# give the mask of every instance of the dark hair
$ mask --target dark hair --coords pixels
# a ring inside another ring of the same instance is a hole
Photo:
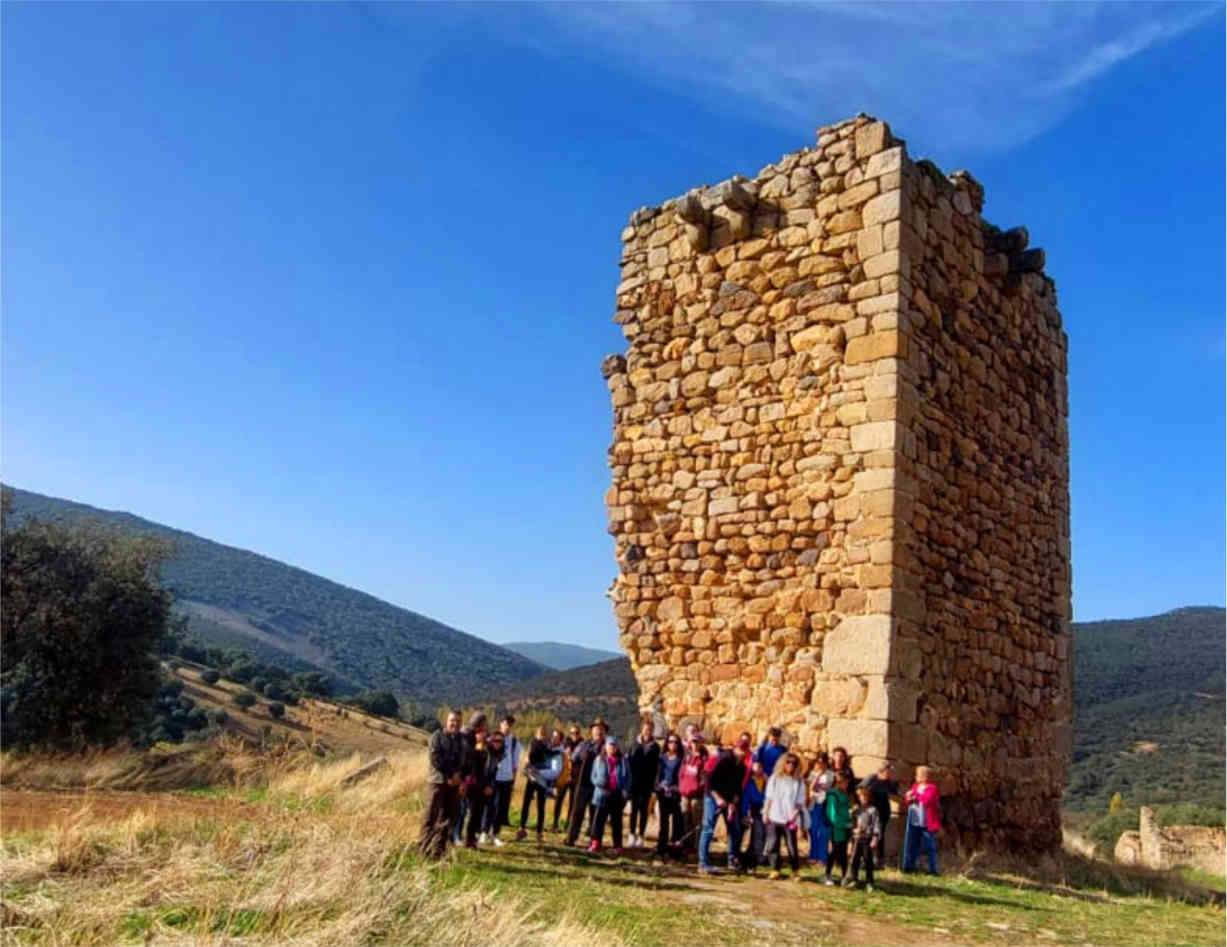
[[[515,716],[508,714],[502,718],[501,722],[506,723],[510,725],[514,725],[516,721]]]
[[[778,737],[782,737],[782,729],[777,726],[772,726],[768,731],[770,736]]]

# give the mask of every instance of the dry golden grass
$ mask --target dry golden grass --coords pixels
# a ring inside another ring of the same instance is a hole
[[[108,945],[125,940],[202,944],[356,945],[369,943],[459,945],[619,945],[618,937],[596,931],[569,917],[543,923],[523,901],[474,888],[443,888],[410,856],[417,833],[419,798],[427,770],[421,752],[390,757],[390,766],[351,787],[342,788],[342,780],[363,762],[358,758],[293,766],[275,761],[263,780],[269,788],[261,806],[247,806],[242,820],[203,818],[175,826],[139,807],[122,818],[99,818],[89,804],[45,831],[5,839],[0,874],[9,902],[5,910],[4,943]]]

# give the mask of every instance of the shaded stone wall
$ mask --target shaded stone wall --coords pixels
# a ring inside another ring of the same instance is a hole
[[[1217,874],[1223,874],[1227,855],[1227,833],[1222,827],[1172,826],[1160,829],[1153,810],[1143,806],[1140,811],[1139,830],[1123,832],[1114,849],[1114,859],[1124,864],[1139,865],[1156,870],[1169,870],[1175,867],[1186,866]]]
[[[981,190],[966,174],[944,178],[926,163],[912,163],[884,123],[862,116],[819,132],[817,147],[786,156],[751,179],[736,178],[636,212],[624,232],[617,315],[630,347],[602,364],[615,410],[608,516],[620,570],[610,594],[645,706],[658,706],[672,724],[698,717],[725,736],[778,723],[805,749],[845,745],[863,773],[888,756],[910,767],[938,763],[953,825],[970,845],[989,835],[1017,848],[1059,845],[1056,809],[1068,751],[1070,669],[1065,350],[1052,288],[1020,230],[1001,234],[979,220]],[[1018,760],[1039,768],[1013,773]]]

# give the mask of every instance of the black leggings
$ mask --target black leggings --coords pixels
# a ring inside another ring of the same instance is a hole
[[[534,795],[536,796],[537,822],[537,831],[539,835],[543,830],[545,815],[546,791],[542,786],[531,780],[526,781],[524,795],[520,815],[520,828],[524,829],[528,820],[529,809]]]
[[[597,842],[601,842],[607,819],[610,823],[613,844],[615,848],[622,848],[622,839],[624,798],[620,792],[612,791],[607,794],[603,804],[597,810],[595,821],[592,829],[591,838]]]
[[[628,829],[630,834],[642,837],[646,829],[648,819],[649,805],[652,793],[651,789],[644,790],[632,790],[631,797],[631,811]]]
[[[851,864],[851,877],[854,882],[858,880],[860,866],[863,862],[865,868],[867,884],[874,884],[875,851],[871,848],[869,839],[863,839],[855,843]]]
[[[832,837],[830,854],[827,862],[825,875],[830,878],[833,866],[838,865],[841,871],[841,877],[846,877],[848,873],[848,838],[836,842]]]
[[[683,821],[680,797],[676,795],[667,795],[657,794],[659,822],[657,852],[664,855],[670,845],[676,846],[680,844],[683,834]]]

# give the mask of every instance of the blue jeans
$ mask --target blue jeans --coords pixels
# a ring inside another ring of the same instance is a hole
[[[826,819],[825,808],[823,804],[815,803],[810,811],[811,821],[809,833],[809,861],[826,863],[828,856],[828,845],[830,837],[830,827]]]
[[[728,818],[728,806],[719,806],[709,793],[704,800],[704,810],[703,825],[699,847],[699,868],[710,868],[710,846],[718,820],[724,818],[728,836],[728,864],[731,869],[737,865],[736,856],[740,841],[740,826],[738,817]]]
[[[934,833],[922,827],[908,824],[905,830],[905,834],[902,871],[907,872],[914,871],[922,845],[928,858],[929,874],[934,875],[938,874],[936,842]]]

